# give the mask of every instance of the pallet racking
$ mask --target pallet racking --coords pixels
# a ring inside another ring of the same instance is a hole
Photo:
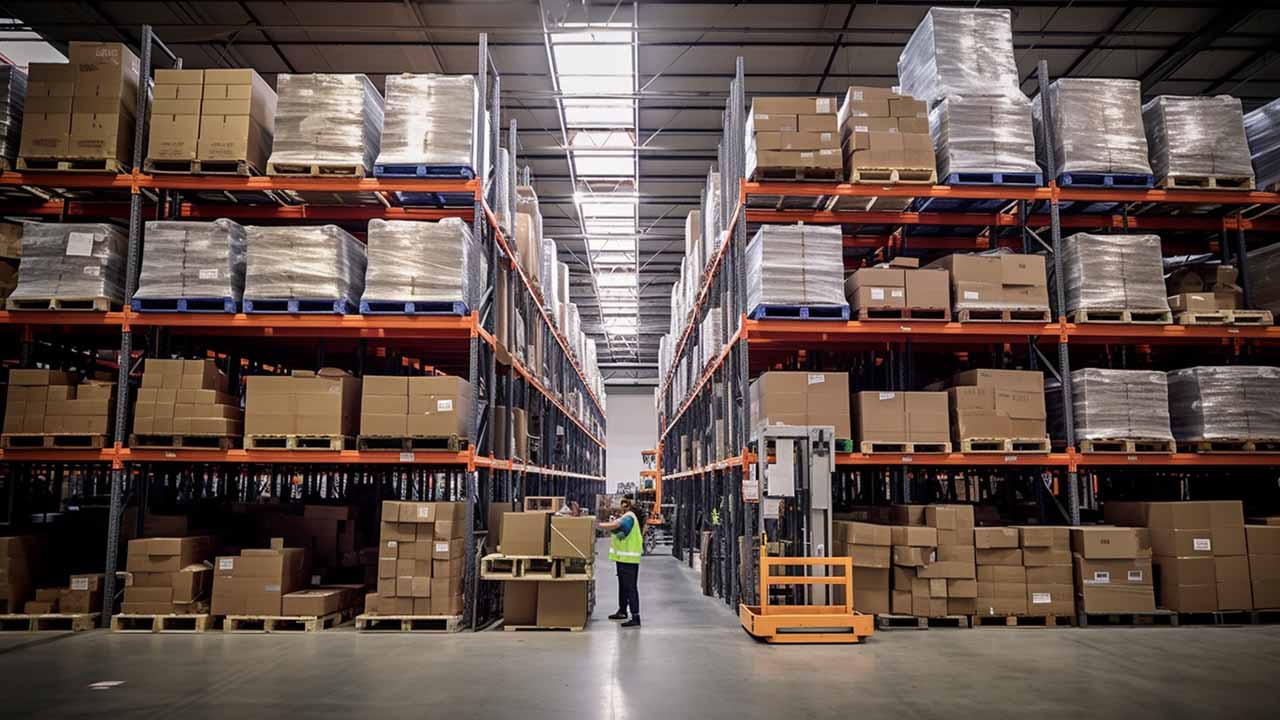
[[[847,254],[865,252],[882,260],[906,250],[960,252],[1002,247],[1049,254],[1053,277],[1063,277],[1058,248],[1065,228],[1105,232],[1173,230],[1167,247],[1217,253],[1238,265],[1246,308],[1250,297],[1246,234],[1280,232],[1280,192],[1136,189],[1062,187],[885,185],[808,182],[749,182],[744,176],[746,146],[744,64],[739,57],[723,115],[723,136],[718,156],[721,184],[719,212],[727,232],[706,264],[693,305],[658,391],[658,489],[676,501],[674,553],[691,564],[700,529],[714,533],[713,590],[731,607],[756,601],[755,537],[757,504],[749,496],[755,461],[748,425],[750,380],[769,368],[837,370],[850,353],[875,353],[882,361],[873,390],[915,390],[914,353],[990,354],[999,363],[1016,354],[1027,368],[1048,370],[1070,398],[1072,359],[1101,359],[1120,367],[1161,358],[1190,365],[1173,354],[1191,349],[1222,365],[1247,360],[1276,363],[1280,327],[1076,324],[1056,313],[1049,323],[747,320],[745,249],[753,231],[764,223],[840,224]],[[1280,466],[1280,455],[1243,453],[1169,454],[1082,453],[1077,449],[1070,402],[1065,402],[1060,420],[1066,431],[1066,447],[1046,454],[979,453],[895,454],[836,453],[835,501],[924,501],[959,482],[997,499],[1016,481],[1035,499],[1042,520],[1080,524],[1082,511],[1096,510],[1101,482],[1110,481],[1130,491],[1176,498],[1225,497],[1217,484],[1228,470],[1246,481]],[[710,341],[721,350],[701,369],[680,361],[701,345],[702,320],[710,310],[722,313],[721,336]],[[683,459],[682,443],[710,448],[702,465]],[[874,200],[929,200],[898,210],[872,209]],[[1048,64],[1041,61],[1036,75],[1041,88],[1048,86]],[[1050,290],[1056,309],[1064,306],[1061,286]]]
[[[132,173],[115,175],[80,173],[0,173],[4,215],[53,221],[92,219],[128,220],[129,242],[125,297],[130,298],[138,283],[146,219],[231,219],[264,223],[308,221],[361,224],[370,219],[437,220],[451,216],[468,220],[489,261],[482,305],[464,316],[196,314],[123,310],[103,312],[0,311],[0,336],[13,340],[18,367],[38,362],[113,370],[118,377],[112,441],[103,449],[28,449],[0,451],[0,468],[9,483],[8,527],[38,502],[18,496],[17,486],[44,498],[73,486],[74,502],[107,505],[103,626],[110,626],[126,505],[136,503],[139,534],[151,498],[171,504],[206,499],[251,501],[265,494],[281,499],[327,501],[361,498],[466,501],[471,519],[465,534],[466,557],[479,557],[490,503],[514,502],[526,495],[561,495],[587,503],[604,489],[605,406],[544,308],[539,291],[522,272],[493,207],[514,208],[516,129],[513,120],[504,142],[501,124],[500,79],[489,54],[487,34],[480,34],[476,81],[484,112],[477,114],[472,136],[482,139],[476,179],[437,179],[156,175],[141,173],[147,134],[149,82],[140,83]],[[129,448],[130,390],[145,357],[173,353],[225,360],[234,387],[245,370],[257,365],[320,367],[331,357],[342,357],[356,373],[443,371],[469,378],[475,392],[474,443],[462,451],[322,451]],[[541,326],[543,367],[535,367],[498,349],[514,347],[514,322],[508,324],[507,337],[496,337],[496,286],[499,272],[507,275],[507,318],[519,310],[531,345]],[[482,591],[473,563],[468,563],[463,617],[475,628],[497,611],[496,596]],[[284,204],[281,192],[370,193],[375,205]],[[516,458],[495,448],[513,448],[513,414],[519,407],[528,413],[537,457]],[[154,52],[176,68],[182,63],[147,26],[142,26],[140,56],[142,78],[152,78]],[[440,207],[404,207],[394,201],[396,191],[474,197],[472,203]],[[505,184],[495,176],[495,149],[505,146],[511,155]],[[505,443],[497,443],[498,407],[504,408]],[[115,349],[113,361],[99,351]]]

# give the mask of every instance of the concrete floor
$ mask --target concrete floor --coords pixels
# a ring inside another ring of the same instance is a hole
[[[1274,684],[1280,676],[1280,628],[1000,629],[881,632],[862,646],[765,646],[745,636],[728,607],[700,595],[694,574],[670,558],[649,558],[641,568],[644,629],[623,630],[604,618],[617,603],[612,565],[602,562],[595,619],[584,633],[489,633],[449,635],[366,635],[342,630],[310,635],[114,635],[106,631],[50,636],[3,634],[0,643],[0,717],[223,718],[504,718],[735,718],[901,717],[906,718],[1133,718],[1278,717]],[[123,681],[112,689],[92,690],[91,683]]]

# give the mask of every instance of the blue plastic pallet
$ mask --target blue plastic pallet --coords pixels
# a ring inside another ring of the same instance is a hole
[[[447,179],[470,180],[476,177],[474,170],[469,166],[461,165],[426,165],[404,164],[375,164],[374,169],[374,178],[402,178]]]
[[[849,306],[819,305],[812,306],[798,305],[762,304],[756,306],[747,316],[753,320],[762,320],[777,319],[826,321],[833,320],[840,320],[847,321],[850,316]]]
[[[362,300],[359,306],[361,315],[395,314],[400,315],[445,315],[464,316],[469,314],[469,309],[466,303],[445,301],[410,301],[388,300]]]
[[[299,314],[353,314],[358,307],[352,302],[344,298],[334,299],[330,298],[322,299],[298,298],[282,299],[254,299],[244,298],[244,313]]]
[[[1112,188],[1151,188],[1154,184],[1154,175],[1138,174],[1104,173],[1064,173],[1057,178],[1057,185],[1061,187]]]
[[[193,313],[223,313],[234,314],[237,310],[237,301],[230,297],[187,297],[183,298],[135,298],[130,301],[131,309],[136,312],[170,312]]]
[[[1029,186],[1037,187],[1044,185],[1042,173],[1018,172],[953,172],[942,178],[940,184],[949,185],[984,185]]]
[[[955,198],[920,198],[915,201],[913,210],[920,212],[928,211],[935,212],[957,212],[990,213],[998,212],[1009,205],[1011,201],[1004,199],[977,199]],[[919,232],[919,226],[914,232]]]
[[[469,207],[473,205],[476,197],[471,193],[453,193],[406,191],[398,191],[393,193],[399,205],[409,207]]]

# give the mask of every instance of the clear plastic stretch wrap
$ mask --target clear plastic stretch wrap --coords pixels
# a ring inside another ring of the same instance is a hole
[[[1173,440],[1170,424],[1168,387],[1165,373],[1157,371],[1133,370],[1117,370],[1089,368],[1071,372],[1075,432],[1078,440],[1135,439]]]
[[[747,306],[748,312],[760,305],[846,305],[843,287],[843,252],[841,231],[839,226],[791,225],[762,225],[746,248]]]
[[[1249,146],[1245,134],[1242,107],[1238,99],[1227,95],[1190,97],[1165,95],[1154,98],[1143,106],[1142,111],[1150,152],[1151,165],[1157,178],[1191,176],[1253,177]]]
[[[475,170],[477,165],[477,145],[473,140],[475,120],[480,110],[480,100],[474,77],[469,75],[402,74],[386,76],[385,119],[382,126],[381,151],[376,162],[380,164],[403,164],[463,166]]]
[[[1153,235],[1097,235],[1086,233],[1076,233],[1064,239],[1062,243],[1066,313],[1078,310],[1103,309],[1168,310],[1160,237]]]
[[[231,298],[239,302],[243,295],[246,263],[246,230],[230,219],[219,219],[211,222],[177,221],[150,221],[145,224],[145,242],[141,271],[135,298]]]
[[[1019,96],[952,96],[945,99],[929,112],[929,124],[935,151],[940,183],[948,174],[960,172],[1038,172],[1030,100]]]
[[[430,301],[466,303],[468,308],[478,308],[487,275],[487,260],[471,232],[468,223],[458,218],[449,218],[434,222],[372,219],[368,224],[367,270],[364,276],[363,300],[372,301]]]
[[[14,160],[18,153],[27,89],[27,75],[17,67],[6,64],[0,66],[0,157]]]
[[[704,367],[717,357],[722,348],[722,332],[723,320],[720,308],[712,307],[708,311],[701,325],[701,340],[702,360],[700,368]]]
[[[1244,125],[1253,168],[1256,175],[1258,188],[1269,189],[1280,183],[1280,98],[1245,115]]]
[[[499,147],[496,152],[495,163],[494,190],[494,205],[493,210],[498,223],[506,237],[511,238],[512,230],[510,223],[511,207],[511,180],[510,155],[507,149]]]
[[[557,247],[555,241],[550,238],[543,238],[541,249],[541,272],[543,297],[545,306],[553,319],[559,316],[557,296],[555,285],[557,276]]]
[[[1107,173],[1149,175],[1153,174],[1148,159],[1148,146],[1142,116],[1140,82],[1135,80],[1091,78],[1061,78],[1048,86],[1048,97],[1052,119],[1054,164],[1056,173]],[[1037,96],[1031,103],[1036,136],[1037,159],[1044,168],[1049,150],[1044,139],[1042,104]]]
[[[1251,306],[1256,309],[1269,310],[1276,314],[1280,314],[1280,242],[1249,251],[1247,258],[1248,277],[1251,293]]]
[[[280,74],[277,80],[278,98],[270,163],[280,165],[358,165],[370,172],[380,150],[380,136],[383,123],[383,98],[364,74]]]
[[[336,225],[319,226],[262,227],[252,226],[247,228],[247,243],[248,247],[244,293],[244,299],[345,299],[355,303],[363,294],[367,259],[365,245]]]
[[[721,183],[720,174],[714,170],[709,172],[706,186],[704,192],[705,201],[702,219],[703,223],[703,232],[702,239],[704,246],[703,258],[709,265],[718,248],[722,230],[721,203]]]
[[[950,95],[1021,95],[1021,82],[1014,56],[1010,11],[1005,9],[935,8],[930,9],[915,30],[900,54],[897,65],[901,93],[932,104]]]
[[[21,256],[17,284],[10,296],[10,300],[77,299],[107,298],[114,304],[123,304],[128,239],[122,231],[111,225],[86,223],[50,224],[29,222],[23,224]]]
[[[1201,366],[1168,372],[1168,393],[1173,435],[1180,441],[1265,439],[1280,440],[1280,368],[1261,366],[1237,366],[1205,367]]]

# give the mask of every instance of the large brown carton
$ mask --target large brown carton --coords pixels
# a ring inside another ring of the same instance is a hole
[[[339,612],[351,604],[352,590],[335,587],[321,587],[304,589],[290,593],[284,596],[282,602],[282,614],[286,616],[322,616]]]
[[[854,609],[859,612],[871,614],[881,614],[890,612],[889,582],[890,574],[889,569],[860,567],[855,566],[852,575]]]
[[[540,583],[527,581],[510,581],[502,583],[503,589],[503,618],[505,626],[529,626],[537,624],[538,593],[538,587]]]
[[[907,436],[905,402],[904,392],[862,391],[854,394],[852,406],[857,430],[856,440],[861,443],[870,442],[906,442]]]
[[[1086,559],[1094,560],[1119,559],[1130,559],[1139,557],[1141,553],[1141,546],[1138,532],[1134,529],[1102,526],[1071,528],[1071,547],[1073,552],[1081,555]]]
[[[950,439],[950,433],[948,405],[948,396],[942,392],[905,392],[904,403],[907,440],[918,443],[944,443]]]
[[[504,514],[502,523],[500,549],[503,554],[519,556],[541,556],[546,554],[550,514],[543,512],[514,512]]]
[[[891,268],[861,268],[850,274],[845,283],[845,294],[852,311],[899,310],[907,307],[906,281],[903,269]]]
[[[763,427],[775,425],[829,425],[834,427],[836,438],[852,438],[848,398],[848,376],[844,373],[820,373],[773,371],[762,374],[750,387],[753,432]]]
[[[445,437],[456,436],[470,439],[473,416],[473,390],[471,384],[462,378],[452,376],[410,377],[408,385],[408,413],[406,428],[410,437]]]
[[[272,147],[272,136],[277,99],[276,94],[255,71],[248,69],[206,69],[203,88],[198,157],[204,166],[209,162],[234,162],[243,161],[260,171],[264,169]]]
[[[204,70],[188,70],[156,69],[148,137],[147,160],[152,161],[192,161],[197,157],[201,100],[204,78]]]
[[[73,99],[75,92],[76,65],[68,63],[31,63],[28,68],[28,87],[22,124],[19,157],[42,159],[67,157],[69,149]]]
[[[1152,612],[1155,607],[1154,589],[1151,560],[1143,558],[1115,559],[1088,559],[1077,553],[1073,556],[1074,562],[1076,591],[1080,601],[1080,609],[1086,613],[1124,612]]]
[[[310,579],[310,567],[305,549],[299,548],[284,548],[282,540],[274,539],[270,549],[246,549],[238,556],[220,556],[215,561],[211,613],[216,615],[243,614],[282,615],[283,596],[303,588]]]
[[[1218,604],[1218,610],[1229,611],[1250,610],[1254,608],[1251,590],[1250,564],[1248,556],[1214,557]]]
[[[548,552],[551,557],[578,559],[590,559],[594,557],[595,521],[593,517],[570,517],[552,516],[550,520],[550,538]]]
[[[83,159],[113,159],[126,164],[132,161],[135,116],[139,78],[139,60],[127,47],[120,43],[72,42],[69,49],[70,61],[76,68],[75,95],[73,102],[68,157]]]
[[[979,551],[987,549],[1000,548],[1020,548],[1020,535],[1017,527],[983,527],[974,529],[974,544]]]
[[[582,627],[586,623],[589,587],[587,582],[538,582],[537,614],[537,625],[544,627]]]

